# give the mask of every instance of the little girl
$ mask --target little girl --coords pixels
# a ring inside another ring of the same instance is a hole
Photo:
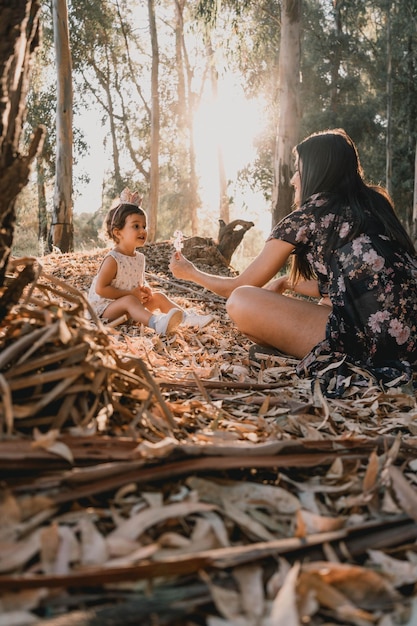
[[[147,225],[146,214],[140,206],[141,201],[136,194],[130,194],[129,198],[132,202],[122,202],[108,212],[105,223],[107,234],[115,243],[114,249],[109,252],[103,260],[98,272],[94,278],[88,294],[88,298],[98,316],[110,322],[125,314],[134,321],[145,325],[155,330],[161,336],[170,334],[183,322],[189,326],[197,326],[201,328],[212,321],[212,316],[201,316],[191,313],[186,313],[165,295],[158,291],[152,291],[145,281],[145,256],[135,248],[144,246],[147,239]],[[127,189],[121,195],[121,199],[126,196]]]

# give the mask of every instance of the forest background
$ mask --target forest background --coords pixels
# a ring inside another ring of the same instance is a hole
[[[244,265],[257,254],[272,224],[292,209],[288,194],[277,203],[277,153],[284,98],[282,74],[294,55],[299,63],[293,111],[296,121],[287,136],[297,141],[314,131],[343,126],[357,144],[368,181],[385,185],[392,195],[400,218],[412,236],[416,237],[415,184],[415,163],[417,132],[417,1],[407,0],[397,3],[390,0],[257,0],[147,0],[70,0],[67,4],[73,93],[72,130],[73,177],[71,206],[67,207],[75,251],[105,245],[99,234],[106,212],[125,185],[141,193],[145,210],[156,207],[150,240],[168,240],[178,228],[186,234],[216,237],[219,220],[248,219],[257,225],[246,235],[240,253]],[[54,189],[57,173],[57,69],[52,6],[59,3],[43,0],[41,22],[43,35],[32,72],[23,144],[41,123],[47,130],[42,152],[37,156],[32,179],[16,201],[17,220],[13,246],[13,255],[42,254],[48,250],[48,237],[54,212]],[[294,5],[299,37],[296,51],[289,49],[285,58],[282,12],[284,4],[288,10]],[[96,205],[87,200],[85,190],[93,183],[101,190]],[[158,101],[157,142],[155,132],[155,97]],[[150,163],[157,150],[157,173]],[[291,172],[285,172],[287,187]]]

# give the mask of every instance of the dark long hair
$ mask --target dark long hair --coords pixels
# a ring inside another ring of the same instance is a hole
[[[376,222],[379,226],[379,231],[393,241],[397,242],[403,249],[411,254],[415,254],[415,248],[409,236],[396,215],[392,201],[385,189],[381,187],[367,184],[365,181],[357,149],[353,141],[343,129],[334,129],[312,134],[295,147],[294,152],[298,156],[301,182],[301,206],[315,193],[329,193],[328,203],[318,209],[318,213],[339,212],[348,207],[351,211],[353,228],[345,240],[352,240],[361,233],[367,231],[371,222]],[[309,272],[305,260],[294,255],[292,275],[293,279],[300,274],[306,278],[311,278],[311,268]],[[324,252],[330,255],[338,235],[336,227],[324,244]]]

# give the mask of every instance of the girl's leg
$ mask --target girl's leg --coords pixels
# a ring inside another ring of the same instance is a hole
[[[325,338],[326,325],[331,308],[327,306],[300,299],[288,297],[263,288],[248,286],[242,286],[233,291],[226,304],[228,314],[238,327],[240,331],[258,343],[275,347],[286,354],[302,359],[313,347]]]
[[[126,295],[113,301],[105,310],[102,317],[110,321],[114,320],[123,315],[126,314],[137,323],[141,323],[147,326],[152,313],[145,308],[135,296],[131,295]]]
[[[163,313],[168,313],[172,308],[181,309],[181,307],[177,304],[171,300],[162,292],[156,291],[148,301],[146,301],[146,306],[151,312],[158,309]]]
[[[154,316],[134,295],[128,295],[120,298],[111,303],[106,309],[103,314],[103,318],[107,319],[111,321],[119,317],[125,313],[137,323],[141,323],[152,328],[160,335],[166,335],[174,331],[182,321],[183,317],[183,311],[176,307],[170,307],[167,313],[162,313]]]

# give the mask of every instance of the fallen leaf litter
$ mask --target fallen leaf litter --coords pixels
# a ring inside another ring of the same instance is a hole
[[[1,458],[0,543],[0,623],[69,624],[77,615],[81,624],[101,623],[265,626],[311,624],[379,624],[412,623],[417,576],[416,395],[411,389],[351,388],[348,397],[337,400],[324,398],[318,387],[296,377],[293,359],[267,356],[251,362],[248,355],[249,341],[237,332],[225,314],[224,300],[198,287],[173,279],[166,267],[170,244],[146,247],[149,284],[167,291],[181,306],[214,314],[214,322],[201,330],[181,328],[172,336],[161,340],[150,330],[125,323],[106,327],[89,311],[85,294],[103,256],[103,250],[65,255],[51,255],[36,262],[39,274],[0,327]],[[19,270],[16,261],[9,279]]]

